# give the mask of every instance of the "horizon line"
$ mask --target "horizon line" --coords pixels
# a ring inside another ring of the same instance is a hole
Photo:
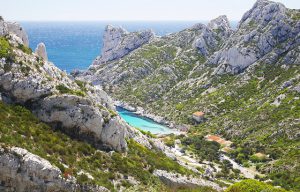
[[[212,20],[208,20],[202,19],[204,20],[7,20],[5,21],[20,22],[201,22],[205,21],[205,22],[210,21]],[[229,21],[233,22],[237,22],[240,20],[230,20],[229,18]]]

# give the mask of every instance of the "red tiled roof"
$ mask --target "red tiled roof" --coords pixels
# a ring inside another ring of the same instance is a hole
[[[204,112],[200,111],[196,111],[198,112],[194,112],[193,115],[198,116],[204,116]]]

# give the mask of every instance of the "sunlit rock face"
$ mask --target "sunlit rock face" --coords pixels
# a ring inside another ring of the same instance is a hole
[[[37,46],[36,50],[35,51],[36,54],[43,59],[45,60],[43,61],[48,61],[48,57],[45,44],[43,43],[39,43]]]
[[[137,32],[129,32],[124,29],[121,27],[116,27],[109,25],[105,28],[105,30],[103,38],[103,46],[101,54],[101,56],[96,59],[93,63],[95,65],[103,63],[120,58],[126,55],[144,44],[148,42],[154,37],[154,33],[150,30],[146,30]]]
[[[225,45],[210,58],[208,63],[214,64],[218,66],[215,72],[218,74],[229,73],[237,74],[252,64],[258,61],[263,61],[267,63],[275,63],[281,55],[299,46],[300,40],[299,31],[300,33],[300,21],[290,16],[300,11],[288,9],[282,4],[265,0],[260,0],[255,3],[252,9],[246,12],[239,23],[237,31],[229,38]],[[294,63],[297,59],[297,55],[285,58],[285,63]]]

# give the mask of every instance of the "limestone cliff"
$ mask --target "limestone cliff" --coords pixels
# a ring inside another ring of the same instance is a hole
[[[114,111],[113,102],[105,92],[82,82],[76,82],[69,78],[67,74],[56,67],[45,59],[39,59],[41,53],[38,51],[38,55],[31,53],[25,53],[19,46],[21,36],[13,30],[7,38],[11,47],[9,54],[11,55],[10,60],[1,59],[0,66],[0,91],[3,97],[9,98],[11,102],[27,106],[40,119],[65,132],[78,138],[86,140],[97,146],[107,147],[116,150],[126,150],[127,146],[125,139],[126,138],[127,126],[123,123],[118,115]],[[17,29],[19,25],[12,26],[14,24],[9,24],[10,26],[4,30]],[[42,57],[46,56],[44,51]],[[6,21],[3,26],[7,26]]]
[[[101,52],[101,56],[96,59],[93,63],[93,65],[97,65],[103,63],[105,63],[112,60],[120,58],[126,55],[135,49],[139,48],[141,46],[146,43],[147,43],[154,37],[154,33],[150,30],[146,30],[137,32],[131,32],[131,33],[127,31],[121,27],[116,27],[109,25],[108,25],[105,30],[103,38],[103,47]]]
[[[18,23],[14,22],[7,22],[2,19],[1,21],[0,19],[0,36],[4,36],[9,34],[13,34],[17,36],[21,41],[23,45],[29,46],[29,43],[28,36],[25,31]]]
[[[250,158],[262,151],[271,157],[257,170],[266,173],[266,177],[274,180],[276,186],[280,180],[282,185],[289,189],[288,182],[294,185],[299,177],[299,160],[294,155],[294,147],[299,145],[299,120],[300,54],[300,9],[288,9],[283,4],[265,0],[258,0],[250,10],[245,13],[236,29],[232,30],[229,26],[228,21],[223,15],[213,20],[207,25],[197,24],[179,32],[158,37],[129,53],[123,57],[92,68],[85,75],[76,77],[100,85],[117,100],[123,101],[136,108],[142,107],[146,114],[153,114],[163,117],[169,122],[183,123],[192,126],[189,136],[191,140],[198,139],[194,134],[217,134],[235,142],[237,146],[234,150],[236,159],[240,159],[240,147],[248,151],[243,154],[247,162],[256,161]],[[207,114],[207,121],[194,127],[194,122],[190,116],[195,112],[200,110]],[[281,175],[286,175],[284,182]],[[195,151],[200,151],[196,146]]]
[[[242,71],[250,65],[258,61],[269,63],[276,63],[280,57],[298,47],[300,43],[300,23],[299,19],[296,19],[295,15],[299,14],[300,11],[288,9],[282,4],[264,0],[258,0],[253,7],[253,8],[245,13],[240,22],[237,31],[228,40],[224,46],[209,59],[208,63],[214,64],[218,66],[215,72],[219,74],[226,73],[238,73]],[[299,57],[299,53],[297,58],[295,54],[294,57],[286,57],[285,63],[294,63]]]
[[[82,187],[76,183],[76,179],[72,177],[64,178],[62,176],[62,172],[56,167],[50,164],[50,162],[42,158],[31,153],[24,149],[16,147],[6,148],[8,147],[0,147],[0,182],[1,180],[0,189],[2,191],[16,191],[14,192],[33,191],[55,192],[66,191],[82,191]],[[89,189],[96,192],[101,192],[108,191],[105,187],[94,186]]]

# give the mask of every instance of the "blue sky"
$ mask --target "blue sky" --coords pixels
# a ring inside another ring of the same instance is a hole
[[[78,21],[113,20],[125,21],[136,20],[149,20],[153,21],[162,20],[209,20],[224,14],[228,16],[230,20],[238,20],[242,17],[243,13],[252,7],[256,0],[0,0],[0,13],[6,20],[23,21]],[[275,1],[284,3],[288,8],[300,9],[300,0],[277,0]]]

